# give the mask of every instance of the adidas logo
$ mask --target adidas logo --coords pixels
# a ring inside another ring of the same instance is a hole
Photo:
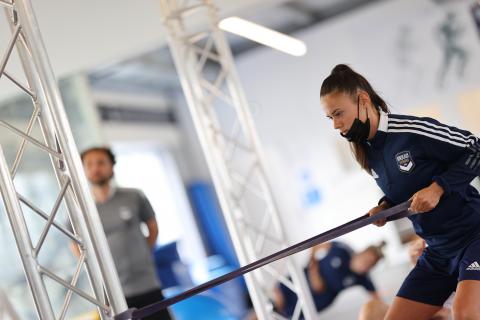
[[[480,271],[480,265],[476,260],[475,262],[468,266],[466,270],[471,271]]]

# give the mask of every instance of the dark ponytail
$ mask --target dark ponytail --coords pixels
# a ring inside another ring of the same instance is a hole
[[[381,111],[388,113],[390,112],[388,107],[384,100],[378,95],[367,80],[360,74],[356,72],[348,66],[344,64],[338,64],[332,69],[331,73],[323,82],[320,91],[320,98],[331,93],[344,93],[353,97],[357,95],[357,90],[363,90],[368,94],[373,104],[377,111],[383,110]],[[350,145],[352,152],[356,160],[364,170],[371,174],[371,169],[368,164],[365,149],[362,143],[351,142]]]

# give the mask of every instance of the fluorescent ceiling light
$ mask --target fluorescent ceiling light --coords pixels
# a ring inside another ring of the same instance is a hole
[[[307,50],[304,42],[279,32],[237,17],[229,17],[220,21],[219,25],[220,29],[224,30],[237,35],[247,38],[251,40],[273,48],[286,53],[296,56],[304,56]]]

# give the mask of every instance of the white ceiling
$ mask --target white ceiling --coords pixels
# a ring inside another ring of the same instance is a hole
[[[59,77],[81,71],[87,71],[97,67],[119,61],[162,46],[164,42],[160,12],[159,0],[83,0],[79,1],[69,0],[32,0],[39,25],[55,74]],[[220,14],[225,16],[238,13],[256,6],[271,5],[282,0],[244,0],[240,1],[230,0],[217,1]],[[3,56],[4,49],[10,36],[9,29],[6,25],[4,16],[0,14],[0,56]],[[11,94],[10,87],[0,86],[0,100]],[[18,64],[11,62],[6,69],[13,73],[20,71]]]
[[[167,47],[161,47],[154,50],[142,53],[131,59],[125,60],[119,63],[99,68],[90,73],[91,84],[95,90],[102,90],[137,93],[153,93],[167,95],[179,90],[178,78]],[[357,8],[384,0],[315,0],[297,0],[289,1],[263,2],[232,14],[238,15],[252,21],[285,33],[295,35],[296,32],[351,11]],[[226,35],[234,55],[239,55],[259,45],[242,37],[227,33]]]
[[[114,71],[120,77],[133,79],[135,73],[139,73],[151,83],[152,72],[159,70],[141,68],[135,69],[139,62],[133,59],[149,52],[157,53],[165,43],[160,12],[159,0],[142,0],[138,1],[126,0],[84,0],[80,1],[68,0],[32,0],[35,12],[54,72],[58,78],[79,72],[107,69],[107,73],[111,71],[108,66],[115,66],[120,62],[124,69]],[[357,3],[362,4],[381,0],[296,0],[292,1],[280,0],[219,0],[215,2],[219,8],[220,16],[238,15],[270,27],[286,31],[295,31],[328,16],[332,8],[341,8],[346,5],[353,7]],[[10,35],[4,17],[0,14],[0,54],[2,56]],[[10,85],[4,86],[5,79],[0,79],[0,101],[6,99],[19,90]],[[249,49],[253,44],[235,36],[229,36],[229,40],[233,46],[238,48],[238,52]],[[7,67],[8,71],[17,75],[21,72],[18,61],[11,61]],[[133,62],[125,67],[125,61]],[[162,83],[169,83],[164,79],[160,79]]]

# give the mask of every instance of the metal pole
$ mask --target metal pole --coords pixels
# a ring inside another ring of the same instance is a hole
[[[216,16],[214,10],[210,10],[211,19],[210,17],[211,27],[216,41],[219,54],[224,56],[223,63],[231,65],[229,69],[229,74],[227,81],[234,105],[238,114],[243,131],[247,136],[247,140],[251,143],[257,162],[256,170],[260,172],[258,176],[266,201],[270,207],[273,225],[281,239],[282,245],[286,245],[289,243],[287,234],[278,215],[280,211],[278,205],[273,196],[273,189],[268,177],[266,170],[266,163],[256,129],[249,109],[249,105],[242,87],[234,65],[234,59],[228,44],[223,33],[218,27],[218,16]],[[304,316],[308,319],[314,319],[316,316],[316,311],[306,278],[301,267],[297,266],[294,260],[290,258],[287,262],[287,269],[297,289],[298,300],[304,302],[303,309]],[[213,1],[209,0],[204,1],[211,7],[213,7]]]
[[[161,0],[160,3],[170,47],[198,136],[203,149],[228,228],[240,263],[245,265],[265,255],[265,243],[276,245],[276,250],[285,248],[289,244],[279,216],[279,212],[265,168],[265,163],[246,99],[237,76],[231,53],[222,31],[217,26],[219,19],[215,8],[210,0],[190,1]],[[251,275],[246,276],[247,284],[258,318],[267,319],[278,317],[269,306],[268,285],[265,280],[265,274],[283,283],[293,290],[299,298],[293,319],[299,319],[302,313],[306,319],[315,319],[316,312],[303,269],[296,265],[294,259],[285,259],[288,276],[282,275],[270,266],[258,270]],[[189,22],[195,19],[204,23],[202,30],[189,28]],[[220,113],[218,101],[224,103],[230,114]],[[256,203],[247,198],[247,193],[253,194],[261,205],[253,208]],[[240,139],[231,134],[237,131],[242,135]],[[242,155],[236,158],[234,153],[241,149]],[[258,210],[262,205],[264,210]],[[216,77],[212,82],[212,75]]]
[[[46,320],[55,319],[54,313],[52,307],[48,298],[48,294],[39,270],[32,244],[19,202],[16,196],[16,192],[12,181],[10,177],[10,173],[8,167],[1,145],[0,146],[0,187],[7,214],[15,239],[20,255],[22,263],[26,273],[27,281],[32,292],[33,297],[39,317]]]
[[[110,318],[113,314],[126,310],[126,304],[97,212],[86,186],[86,180],[80,181],[83,176],[78,154],[68,125],[54,77],[36,23],[31,4],[28,0],[18,0],[9,4],[0,1],[0,6],[4,7],[12,33],[12,37],[0,65],[0,76],[5,76],[31,97],[34,107],[33,112],[25,132],[0,119],[1,126],[21,137],[21,144],[10,171],[6,164],[1,164],[5,173],[9,173],[9,179],[12,183],[25,150],[26,144],[31,143],[48,154],[61,190],[49,216],[37,206],[20,194],[13,194],[17,202],[22,202],[47,221],[37,245],[29,243],[33,251],[30,256],[35,260],[36,268],[25,267],[26,279],[36,279],[42,281],[45,276],[68,289],[58,319],[64,319],[71,301],[72,294],[75,293],[96,306],[102,319]],[[82,248],[72,279],[68,282],[38,262],[36,255],[41,251],[43,242],[54,226]],[[15,46],[18,51],[28,84],[24,84],[4,69]],[[65,201],[75,234],[54,220],[63,199]],[[84,265],[95,295],[95,297],[75,286]],[[32,290],[35,301],[51,302],[46,291]],[[43,142],[30,135],[37,119],[43,136]],[[37,311],[42,319],[55,319],[49,315],[43,316],[45,307],[36,303]],[[96,226],[92,230],[87,227],[88,221]],[[97,232],[96,243],[92,242],[93,232]],[[21,257],[25,257],[24,251],[19,249]],[[5,198],[7,193],[2,189]]]
[[[199,104],[198,97],[202,95],[201,90],[194,86],[192,80],[196,78],[195,70],[192,70],[192,61],[184,61],[193,57],[185,55],[185,50],[179,46],[178,41],[175,37],[181,37],[178,33],[178,26],[165,18],[165,24],[169,30],[168,39],[170,45],[171,53],[175,61],[179,76],[188,104],[200,143],[204,152],[212,179],[214,183],[216,191],[235,250],[240,263],[245,264],[249,262],[244,243],[240,240],[241,236],[232,216],[233,213],[227,215],[225,212],[230,210],[230,205],[222,185],[226,179],[221,177],[222,174],[216,164],[216,151],[212,148],[210,139],[204,129],[204,125],[201,120],[203,115],[197,109],[203,108]],[[259,319],[267,319],[267,313],[264,307],[267,302],[252,274],[246,274],[245,279],[250,295]],[[162,13],[166,16],[172,12],[167,1],[160,1],[161,5]]]
[[[100,267],[94,253],[93,246],[80,210],[75,200],[75,196],[69,187],[65,195],[65,199],[70,216],[72,220],[72,224],[83,241],[82,244],[85,248],[86,256],[86,270],[96,296],[105,305],[105,295],[103,287]],[[37,94],[34,99],[34,103],[39,110],[48,110],[48,108],[41,84],[35,74],[35,67],[30,59],[28,47],[23,38],[19,39],[23,41],[17,42],[17,48],[24,71],[30,86]],[[57,148],[57,143],[53,121],[49,112],[38,112],[37,116],[40,122],[41,130],[48,147],[54,150]],[[60,186],[64,185],[66,182],[70,180],[63,161],[49,154],[50,159]],[[102,319],[108,315],[102,308],[97,308]],[[15,26],[13,22],[9,19],[10,26],[13,31],[20,26]],[[13,168],[13,175],[16,168]]]
[[[42,39],[30,0],[16,0],[14,7],[17,11],[24,28],[27,42],[30,46],[33,61],[38,71],[38,75],[44,91],[47,104],[57,131],[57,137],[60,149],[64,152],[64,158],[70,173],[72,181],[72,185],[85,220],[87,229],[90,235],[103,278],[106,291],[114,313],[119,313],[127,309],[127,307],[109,248],[95,205],[89,194],[90,193],[85,176],[81,174],[83,170],[78,153],[64,109],[63,105]]]

